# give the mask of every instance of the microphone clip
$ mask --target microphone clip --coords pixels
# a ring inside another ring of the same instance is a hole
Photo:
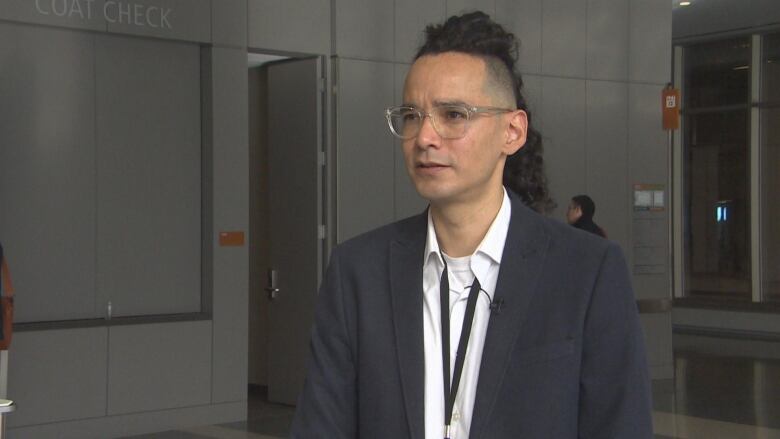
[[[492,300],[489,306],[491,313],[496,314],[500,314],[504,302],[505,301],[501,298],[498,299],[493,301]]]

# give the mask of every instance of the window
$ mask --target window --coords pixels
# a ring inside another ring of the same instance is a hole
[[[749,114],[750,68],[751,50],[749,37],[693,46],[685,50],[685,78],[684,169],[685,187],[686,295],[690,297],[723,297],[751,300],[750,223]]]
[[[761,72],[761,101],[759,106],[760,118],[760,140],[762,171],[761,216],[763,249],[761,253],[762,265],[762,287],[764,300],[780,303],[780,203],[776,202],[780,191],[780,132],[780,34],[766,35],[762,43]]]
[[[682,163],[683,296],[718,300],[727,299],[749,302],[780,302],[780,220],[780,204],[776,201],[780,190],[780,60],[780,33],[762,35],[754,35],[688,45],[683,50],[682,88],[683,98]]]

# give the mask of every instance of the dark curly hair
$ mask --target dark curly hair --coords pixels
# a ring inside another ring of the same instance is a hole
[[[526,205],[541,213],[549,212],[556,206],[550,196],[544,169],[542,141],[541,134],[531,125],[531,113],[522,92],[523,83],[521,75],[515,69],[518,56],[518,43],[514,35],[495,22],[484,12],[478,11],[448,18],[445,23],[427,26],[425,30],[426,40],[415,55],[414,61],[423,56],[452,52],[465,53],[485,60],[490,79],[510,91],[514,96],[517,108],[526,111],[529,123],[526,142],[523,148],[507,158],[503,173],[503,184],[518,194]]]

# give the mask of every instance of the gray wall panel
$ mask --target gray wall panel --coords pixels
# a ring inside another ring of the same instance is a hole
[[[336,39],[336,52],[339,56],[364,59],[390,61],[394,60],[394,26],[392,18],[394,14],[394,2],[383,0],[335,0],[336,27],[335,31]]]
[[[586,183],[585,154],[585,137],[586,129],[584,116],[586,100],[584,80],[567,79],[544,77],[541,113],[545,130],[542,134],[544,143],[546,170],[552,196],[558,205],[551,215],[557,219],[564,219],[569,199],[582,190]]]
[[[496,11],[495,18],[518,38],[520,42],[519,59],[518,65],[521,72],[526,73],[537,73],[541,72],[542,54],[542,0],[496,0]]]
[[[629,61],[629,77],[631,81],[665,84],[671,80],[672,41],[672,2],[652,0],[630,0]]]
[[[586,20],[587,4],[584,0],[547,0],[543,3],[542,18],[542,70],[544,74],[584,78],[586,74],[587,34],[587,18]]]
[[[200,321],[141,325],[116,326],[109,329],[108,398],[108,415],[156,410],[208,404],[211,392],[211,345],[207,342],[211,335],[212,325],[210,321]]]
[[[0,23],[0,103],[0,179],[0,239],[4,245],[17,289],[16,321],[20,322],[95,317],[94,293],[95,271],[95,142],[94,73],[93,36],[85,33]]]
[[[394,64],[340,59],[339,63],[338,128],[339,144],[337,163],[337,210],[338,226],[337,233],[339,242],[389,222],[394,218],[394,137],[389,133],[382,110],[394,102]]]
[[[662,85],[629,84],[629,153],[630,157],[629,170],[634,183],[666,184],[667,178],[667,149],[668,135],[666,131],[662,130],[661,111],[661,99]]]
[[[107,328],[74,329],[21,332],[14,334],[13,351],[9,357],[8,394],[20,408],[6,419],[11,427],[54,422],[74,419],[104,416],[106,407]]]
[[[446,0],[446,15],[449,16],[460,14],[466,12],[470,12],[478,10],[482,11],[492,16],[495,16],[496,0]]]
[[[544,134],[542,123],[541,112],[543,101],[542,102],[543,76],[525,74],[527,75],[522,75],[524,85],[523,86],[522,92],[531,114],[531,124],[538,130],[539,130]]]
[[[247,0],[220,0],[217,2],[211,1],[211,44],[238,47],[244,47],[247,45],[248,9]]]
[[[180,312],[200,311],[200,196],[201,141],[200,136],[199,49],[196,45],[107,36],[100,36],[96,44],[98,173],[98,307],[102,309],[108,301],[112,302],[115,315],[157,314]]]
[[[445,17],[445,0],[395,0],[394,58],[397,62],[410,63],[418,48],[424,41],[424,29],[426,25],[443,21]]]
[[[629,3],[624,0],[588,0],[587,8],[587,75],[589,79],[626,80],[628,76],[629,14]]]
[[[281,2],[277,0],[248,0],[248,46],[254,48],[317,54],[331,54],[331,2],[327,0],[288,0]]]
[[[211,52],[212,66],[210,77],[213,96],[211,107],[213,134],[213,163],[209,164],[213,173],[213,209],[205,214],[211,216],[214,230],[210,237],[213,247],[213,336],[214,344],[212,402],[242,401],[247,398],[248,355],[247,351],[248,319],[246,307],[248,302],[248,251],[246,246],[219,247],[217,243],[219,231],[247,231],[249,215],[248,204],[248,88],[245,50],[212,48]]]
[[[585,189],[597,205],[595,220],[607,233],[609,238],[619,243],[626,253],[630,250],[629,229],[631,207],[629,203],[630,187],[626,164],[628,159],[628,118],[626,110],[628,103],[628,88],[626,83],[599,81],[587,81],[587,125],[586,156],[587,178]]]
[[[403,153],[400,139],[393,138],[394,144],[393,152],[394,156],[394,219],[400,219],[420,213],[427,207],[427,201],[419,196],[411,181],[405,166]],[[402,103],[404,81],[409,69],[408,64],[396,64],[394,70],[394,84],[395,82],[394,102],[398,105]]]

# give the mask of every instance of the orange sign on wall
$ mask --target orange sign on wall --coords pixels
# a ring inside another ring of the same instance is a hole
[[[674,130],[679,128],[680,94],[678,90],[669,85],[662,91],[662,125],[664,130]]]
[[[223,231],[219,233],[219,246],[243,246],[245,243],[245,235],[243,231]]]

